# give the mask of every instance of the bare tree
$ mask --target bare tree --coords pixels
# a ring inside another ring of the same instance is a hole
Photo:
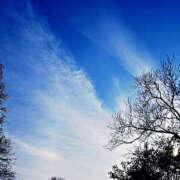
[[[167,60],[162,63],[160,68],[156,70],[152,70],[148,72],[134,78],[135,82],[135,97],[129,98],[126,102],[126,106],[125,110],[121,110],[113,116],[113,122],[109,127],[111,130],[111,138],[108,145],[108,148],[112,149],[122,144],[132,143],[138,140],[144,141],[148,138],[160,134],[166,134],[171,136],[176,139],[180,139],[180,75],[180,65],[174,65],[173,60],[175,58],[169,58],[168,56]]]

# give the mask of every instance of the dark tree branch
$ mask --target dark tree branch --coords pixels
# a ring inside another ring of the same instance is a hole
[[[173,58],[168,58],[162,65],[160,69],[154,70],[134,78],[135,80],[135,88],[137,95],[131,102],[129,97],[125,106],[124,110],[119,112],[115,114],[112,124],[109,126],[111,130],[111,140],[109,141],[108,148],[112,149],[122,144],[132,143],[138,140],[142,140],[151,137],[156,134],[165,134],[173,136],[180,139],[180,65],[178,66],[173,65]]]

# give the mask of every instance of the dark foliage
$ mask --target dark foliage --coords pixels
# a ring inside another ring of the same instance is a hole
[[[52,177],[51,180],[66,180],[64,178],[60,177]]]
[[[12,152],[11,144],[10,140],[6,137],[4,133],[3,128],[5,117],[6,109],[3,105],[7,98],[7,96],[4,91],[5,87],[5,86],[2,80],[3,78],[3,67],[1,63],[0,66],[0,180],[12,180],[15,178],[15,174],[12,168],[12,164],[14,163],[14,155]]]
[[[160,140],[162,141],[156,142],[156,148],[150,147],[149,149],[147,144],[145,144],[144,148],[137,148],[133,154],[132,152],[132,156],[130,160],[131,161],[123,162],[121,164],[121,168],[117,168],[119,167],[117,165],[113,166],[112,170],[113,171],[109,172],[110,178],[120,180],[179,180],[180,178],[180,155],[179,155],[175,157],[172,155],[172,150],[173,146],[171,144],[171,140],[164,138]]]

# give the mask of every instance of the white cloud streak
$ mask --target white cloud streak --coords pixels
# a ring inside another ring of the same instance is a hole
[[[105,49],[109,54],[120,62],[120,63],[126,70],[128,72],[132,75],[140,75],[141,73],[149,71],[155,64],[155,62],[153,58],[150,54],[146,49],[147,48],[143,47],[141,42],[137,40],[132,32],[123,24],[121,19],[110,13],[107,15],[102,13],[102,16],[99,16],[94,19],[96,20],[91,20],[91,26],[85,22],[80,24],[81,29],[78,28],[80,32],[81,32],[87,37],[91,40],[96,43],[101,47]],[[78,18],[74,20],[74,21],[78,23]],[[109,7],[111,8],[109,9],[113,8],[115,7]],[[87,14],[83,16],[88,16]]]
[[[107,144],[107,139],[108,135],[106,126],[111,118],[111,114],[103,109],[100,102],[96,96],[95,90],[91,82],[83,70],[77,67],[72,56],[68,56],[49,30],[39,22],[35,21],[34,18],[27,22],[23,19],[22,31],[17,34],[17,38],[21,38],[20,43],[10,41],[17,49],[9,48],[8,52],[18,51],[13,58],[16,59],[20,58],[25,61],[22,63],[26,65],[21,73],[16,72],[16,78],[21,79],[21,88],[16,89],[22,102],[24,96],[28,106],[22,108],[22,105],[18,104],[18,97],[16,98],[17,102],[13,102],[16,106],[16,112],[25,110],[22,114],[23,118],[28,116],[29,121],[25,121],[24,128],[26,128],[26,123],[33,123],[27,128],[31,128],[32,133],[30,134],[24,129],[20,127],[17,131],[24,135],[24,137],[17,133],[12,135],[16,148],[17,157],[16,170],[19,179],[34,180],[34,179],[43,180],[57,175],[66,177],[69,180],[92,180],[107,179],[107,173],[115,160],[119,158],[119,152],[115,153],[110,152],[104,149],[103,145]],[[15,81],[11,86],[18,86]]]
[[[19,139],[14,138],[14,142],[19,146],[24,149],[24,151],[28,152],[26,153],[33,155],[31,156],[36,156],[48,159],[55,160],[59,160],[60,158],[57,153],[49,151],[49,150],[44,149],[40,147],[38,148],[39,147],[35,147],[24,142]]]
[[[126,152],[125,148],[121,146],[121,152],[118,148],[114,153],[105,150],[103,146],[107,143],[108,134],[106,126],[111,118],[111,113],[103,109],[101,103],[97,97],[94,87],[90,80],[82,69],[78,68],[73,57],[67,54],[58,41],[53,35],[45,23],[37,21],[32,9],[28,20],[16,15],[16,21],[19,21],[21,25],[21,31],[16,33],[18,41],[9,40],[7,44],[8,53],[13,55],[13,57],[17,62],[22,64],[22,72],[13,72],[16,78],[20,81],[18,85],[16,81],[9,82],[10,86],[15,88],[19,96],[11,103],[16,105],[16,112],[21,112],[22,117],[28,118],[28,122],[25,119],[23,127],[19,127],[16,134],[11,134],[14,140],[16,146],[17,158],[16,168],[18,177],[20,179],[32,180],[36,179],[41,180],[47,179],[53,176],[62,176],[69,180],[92,180],[107,179],[107,172],[111,169],[111,165],[119,159],[121,153]],[[137,46],[137,42],[129,31],[113,19],[106,18],[106,21],[99,21],[95,29],[85,29],[83,33],[108,51],[114,57],[120,61],[120,62],[128,72],[134,75],[138,74],[150,68],[153,61],[151,56],[142,48]],[[115,77],[114,82],[119,90],[121,85]],[[26,128],[30,128],[30,132],[26,132]],[[23,107],[23,103],[29,104]],[[17,104],[17,102],[22,102],[22,104]],[[23,61],[19,62],[18,58]]]

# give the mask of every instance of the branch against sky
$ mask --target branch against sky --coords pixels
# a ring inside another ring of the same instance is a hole
[[[136,97],[130,98],[126,101],[126,108],[120,111],[114,115],[113,122],[109,127],[111,131],[111,138],[108,145],[109,148],[112,149],[122,144],[127,144],[132,143],[138,140],[145,140],[155,134],[165,134],[170,135],[176,138],[176,139],[180,139],[179,133],[180,131],[180,70],[180,66],[173,65],[173,58],[167,57],[167,60],[162,63],[161,68],[154,70],[148,72],[134,78],[135,82],[135,87]]]

